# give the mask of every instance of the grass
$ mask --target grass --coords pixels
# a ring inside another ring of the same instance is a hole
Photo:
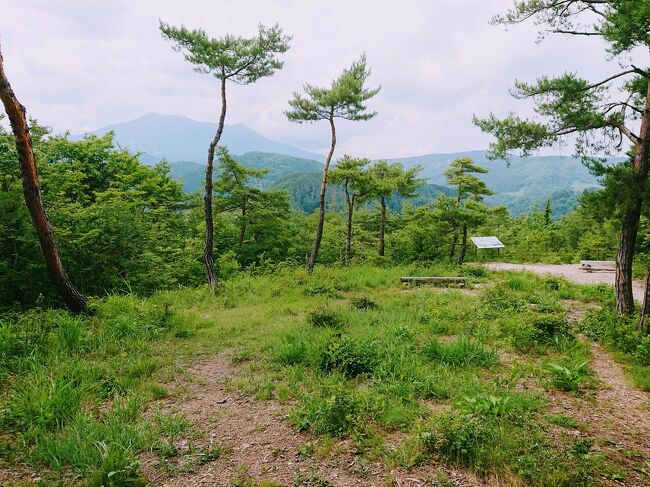
[[[192,425],[186,416],[160,412],[159,402],[179,393],[168,384],[176,378],[178,362],[231,350],[232,362],[251,371],[231,386],[255,399],[290,403],[289,421],[298,429],[318,435],[318,445],[328,445],[328,438],[350,438],[360,463],[373,459],[406,468],[435,461],[467,467],[482,475],[493,473],[518,485],[590,485],[598,480],[602,467],[582,437],[550,435],[551,424],[571,428],[571,420],[549,414],[546,397],[555,387],[578,391],[589,385],[588,350],[578,342],[564,315],[563,300],[608,300],[606,290],[528,274],[488,273],[482,267],[464,270],[472,282],[492,282],[477,293],[423,286],[405,291],[398,283],[400,275],[455,275],[457,270],[444,266],[411,268],[356,267],[352,269],[318,268],[312,276],[299,269],[281,269],[270,275],[239,275],[223,282],[216,297],[203,288],[160,292],[146,300],[130,295],[93,300],[90,314],[78,318],[57,310],[38,310],[0,318],[0,377],[3,436],[0,445],[7,466],[22,461],[49,480],[83,478],[91,485],[136,485],[147,481],[139,477],[139,456],[148,450],[170,475],[190,470],[229,452],[219,443],[179,449],[177,439],[200,436],[200,425]],[[294,485],[327,485],[307,474],[295,478]],[[303,456],[327,457],[327,448],[302,447]],[[231,485],[261,485],[244,471]],[[405,439],[397,448],[386,443],[385,436],[396,431]],[[532,392],[540,382],[551,386],[546,391]]]

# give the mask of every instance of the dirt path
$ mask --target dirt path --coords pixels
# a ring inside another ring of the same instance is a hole
[[[336,440],[319,454],[319,438],[294,430],[286,419],[292,404],[281,404],[274,400],[261,400],[236,392],[232,384],[247,377],[246,366],[234,366],[226,355],[218,355],[212,358],[190,365],[187,376],[168,385],[180,393],[162,401],[164,412],[185,414],[202,433],[198,438],[180,438],[176,443],[179,448],[181,458],[191,444],[194,448],[217,442],[226,446],[227,450],[218,458],[186,473],[172,473],[164,465],[164,460],[149,452],[142,455],[142,471],[153,485],[165,487],[184,487],[246,485],[297,485],[314,486],[321,485],[382,487],[388,485],[411,487],[426,485],[439,485],[430,480],[440,473],[444,473],[454,487],[500,487],[500,483],[491,479],[479,479],[472,473],[445,466],[432,464],[407,471],[396,469],[389,470],[381,461],[366,462],[356,457],[354,446],[350,440]],[[304,446],[308,443],[312,443],[314,452],[306,455]],[[175,467],[183,467],[182,462]]]
[[[595,284],[602,283],[614,285],[614,272],[590,272],[581,271],[579,264],[522,264],[500,263],[486,263],[485,267],[495,270],[529,271],[539,274],[549,274],[563,277],[578,284]],[[633,290],[634,298],[638,301],[643,301],[644,285],[641,281],[633,281]]]

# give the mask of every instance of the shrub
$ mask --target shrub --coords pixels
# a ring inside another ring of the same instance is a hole
[[[451,412],[437,417],[433,423],[433,431],[422,435],[423,444],[426,450],[437,453],[442,460],[472,467],[479,474],[485,473],[489,466],[487,459],[489,452],[497,443],[498,434],[495,422],[487,418],[481,418],[475,415],[455,412]]]
[[[361,297],[357,298],[353,298],[351,302],[352,306],[360,310],[375,310],[379,308],[378,304],[374,301],[366,297]]]
[[[374,343],[366,341],[354,341],[347,337],[334,336],[327,343],[324,349],[321,350],[319,362],[319,368],[324,371],[329,373],[336,370],[348,377],[355,377],[362,374],[367,374],[371,373],[376,362],[377,356],[376,348]]]
[[[216,262],[218,275],[222,279],[228,279],[232,277],[238,273],[240,269],[240,265],[236,255],[234,251],[227,251],[220,256]]]
[[[496,365],[500,362],[497,353],[492,350],[488,350],[481,344],[463,336],[458,340],[448,343],[444,343],[434,337],[425,347],[423,351],[430,359],[436,360],[445,364],[462,367],[491,367]]]
[[[352,391],[347,390],[345,383],[335,377],[332,383],[326,384],[318,392],[311,394],[305,394],[301,399],[300,405],[291,411],[290,420],[301,430],[308,430],[316,434],[330,434],[334,436],[344,436],[348,433],[358,424],[362,408],[362,403],[359,397]]]
[[[312,282],[306,285],[303,292],[308,296],[325,296],[331,298],[341,298],[341,294],[331,285],[325,282]]]
[[[635,352],[635,356],[636,362],[640,365],[650,365],[650,335],[646,335],[641,337],[639,343],[636,348]]]
[[[308,313],[307,318],[307,322],[314,327],[325,328],[340,328],[343,326],[343,322],[340,316],[335,312],[326,308],[321,307]]]

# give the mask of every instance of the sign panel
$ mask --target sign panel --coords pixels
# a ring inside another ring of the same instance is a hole
[[[504,248],[506,246],[495,236],[487,236],[485,237],[471,237],[472,242],[475,244],[478,249],[500,248]]]

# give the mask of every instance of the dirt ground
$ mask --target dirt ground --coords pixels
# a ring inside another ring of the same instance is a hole
[[[602,283],[614,285],[614,272],[588,272],[580,270],[580,264],[516,264],[495,262],[497,263],[488,263],[484,265],[490,269],[497,270],[529,271],[539,274],[549,274],[563,277],[573,282],[580,284],[595,284]],[[643,300],[644,288],[644,283],[640,281],[633,281],[633,293],[636,300],[641,302]]]

